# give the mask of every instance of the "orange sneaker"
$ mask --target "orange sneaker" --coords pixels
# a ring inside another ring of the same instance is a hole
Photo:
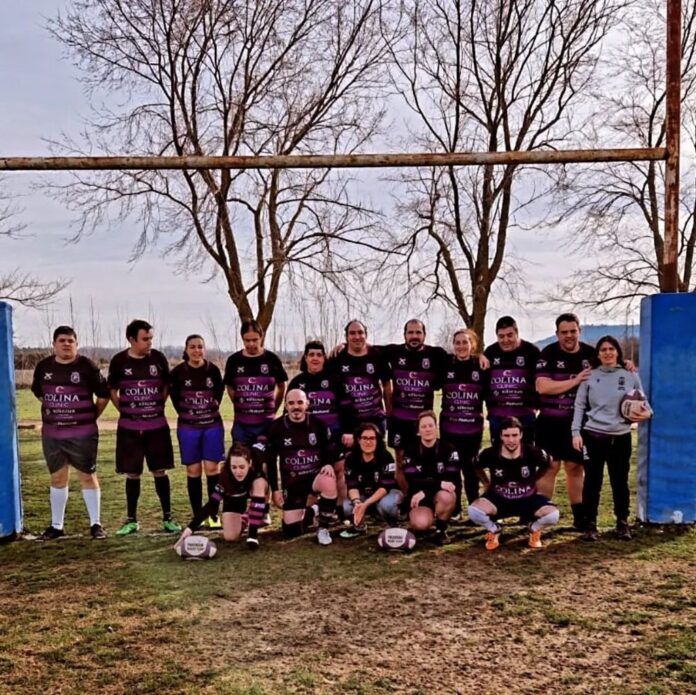
[[[530,548],[538,549],[543,547],[541,539],[541,530],[535,531],[530,531],[528,544]]]
[[[489,531],[486,535],[486,540],[485,544],[486,550],[491,551],[496,550],[499,546],[499,541],[500,531],[494,533]]]

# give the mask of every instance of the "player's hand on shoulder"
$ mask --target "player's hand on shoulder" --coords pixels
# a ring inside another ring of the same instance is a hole
[[[624,362],[624,367],[627,371],[635,373],[637,370],[635,363],[631,360],[629,359],[625,359]]]
[[[592,368],[588,367],[583,369],[580,373],[576,375],[575,380],[578,385],[585,381],[589,378]]]
[[[490,362],[486,356],[482,353],[478,355],[479,367],[483,370],[488,370],[490,367]]]

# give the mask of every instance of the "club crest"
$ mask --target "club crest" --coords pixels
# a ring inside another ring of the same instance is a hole
[[[368,374],[374,374],[375,372],[375,368],[373,364],[372,363],[368,363],[366,366],[366,370]]]
[[[269,372],[269,365],[267,364],[262,364],[260,370],[262,374],[268,374]]]
[[[473,371],[471,376],[473,381],[478,382],[480,379],[480,373],[477,371]]]
[[[586,369],[590,367],[590,363],[588,360],[584,359],[582,361],[582,365],[583,369]]]
[[[206,379],[206,385],[208,388],[212,388],[213,386],[213,382],[211,378],[209,377],[207,378]]]
[[[526,478],[530,477],[530,471],[529,467],[525,466],[522,466],[520,470],[522,477]]]
[[[438,462],[437,465],[437,470],[440,474],[444,472],[444,469],[445,467],[443,462]]]
[[[516,365],[521,367],[525,366],[525,360],[524,356],[517,356],[516,361]]]
[[[429,358],[424,358],[422,361],[422,365],[423,369],[429,369],[430,367],[430,362]]]
[[[329,387],[329,381],[327,380],[322,380],[321,383],[321,388],[324,389],[328,389]]]
[[[159,371],[157,366],[155,365],[150,365],[149,370],[150,375],[155,377],[158,376]]]
[[[75,371],[71,373],[70,378],[71,383],[77,384],[80,383],[80,373],[76,371]]]
[[[317,443],[317,437],[315,433],[311,432],[310,431],[308,438],[310,445],[316,445]]]

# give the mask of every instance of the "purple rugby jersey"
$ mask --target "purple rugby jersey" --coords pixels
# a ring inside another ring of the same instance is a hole
[[[537,494],[536,479],[550,466],[550,459],[546,452],[536,447],[522,444],[522,456],[513,459],[502,457],[497,447],[490,447],[482,451],[474,460],[475,468],[488,470],[491,483],[489,490],[506,499],[517,500]]]
[[[206,360],[203,365],[196,367],[191,366],[188,362],[182,362],[173,369],[170,376],[171,396],[172,402],[178,414],[178,428],[186,428],[201,429],[222,423],[219,408],[224,390],[221,373],[218,367]]]
[[[276,410],[275,399],[275,386],[288,381],[288,376],[279,358],[272,352],[265,350],[262,354],[254,357],[245,356],[241,350],[231,355],[226,362],[224,377],[224,384],[234,389],[234,421],[247,425],[262,425],[274,419]]]
[[[169,426],[165,416],[165,398],[169,376],[169,369],[166,357],[160,352],[153,349],[144,358],[135,358],[129,355],[127,350],[118,353],[112,358],[109,369],[108,383],[110,388],[118,390],[120,416],[118,422],[118,428],[139,431],[154,430]]]
[[[442,402],[440,420],[440,428],[443,435],[457,436],[480,435],[483,430],[483,404],[488,392],[490,374],[490,370],[481,370],[477,356],[464,360],[457,360],[453,355],[445,368],[444,381],[442,387]]]
[[[333,430],[337,429],[339,425],[339,400],[340,386],[333,375],[325,369],[315,375],[304,371],[296,375],[289,383],[288,390],[297,389],[304,391],[307,396],[309,404],[309,412]]]
[[[522,340],[519,347],[509,352],[503,351],[497,343],[488,347],[484,354],[490,361],[490,387],[488,399],[488,412],[491,417],[522,417],[533,416],[538,400],[535,388],[535,369],[540,353],[539,349],[529,342]]]
[[[536,366],[536,378],[546,378],[556,381],[564,381],[572,378],[591,365],[594,349],[590,345],[580,342],[578,351],[574,353],[563,351],[558,343],[554,343],[545,347],[542,351]],[[573,417],[574,404],[577,388],[558,395],[546,395],[540,394],[540,417],[566,420],[570,423]]]
[[[95,364],[86,357],[79,355],[75,360],[67,364],[59,363],[53,356],[42,360],[38,363],[34,372],[31,390],[41,401],[42,426],[42,436],[60,439],[78,438],[91,436],[97,433],[95,398],[109,398],[109,391],[106,381]]]

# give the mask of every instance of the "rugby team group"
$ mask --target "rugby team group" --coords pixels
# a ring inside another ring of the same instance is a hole
[[[529,547],[542,548],[541,532],[559,521],[558,507],[552,502],[557,474],[563,464],[574,526],[588,542],[598,538],[597,517],[605,464],[612,488],[617,538],[630,540],[628,479],[631,454],[631,424],[651,417],[640,411],[628,420],[620,413],[621,400],[641,383],[614,336],[605,336],[593,347],[581,341],[579,319],[569,312],[556,319],[556,341],[542,350],[520,338],[516,321],[507,315],[496,322],[496,342],[480,353],[478,336],[467,328],[454,332],[451,352],[426,344],[426,326],[418,319],[406,321],[402,344],[370,345],[365,324],[353,319],[345,326],[345,343],[328,353],[320,340],[306,343],[298,373],[290,382],[279,357],[264,347],[264,329],[254,320],[241,323],[242,349],[228,357],[224,372],[207,359],[204,338],[193,334],[185,340],[183,361],[170,370],[167,358],[153,347],[153,327],[144,320],[133,320],[125,329],[129,347],[112,358],[106,379],[91,360],[79,354],[77,335],[71,326],[59,326],[53,333],[53,354],[36,365],[31,390],[42,403],[42,447],[50,475],[51,523],[37,539],[48,542],[62,537],[71,468],[78,474],[94,540],[106,537],[100,518],[101,494],[97,475],[98,419],[110,401],[119,412],[116,440],[116,471],[125,477],[126,519],[115,535],[126,536],[140,531],[137,513],[144,464],[152,474],[166,532],[181,534],[178,543],[203,525],[221,529],[224,539],[233,542],[244,536],[250,550],[259,547],[258,529],[270,523],[270,502],[280,510],[283,538],[292,538],[315,529],[319,545],[332,544],[331,526],[338,517],[344,521],[342,539],[364,535],[369,518],[391,526],[403,525],[438,544],[449,544],[448,525],[454,519],[486,529],[485,547],[492,551],[500,547],[501,519],[516,517],[529,528]],[[183,531],[172,516],[169,471],[175,466],[172,440],[164,409],[169,397],[178,415],[177,436],[193,518]],[[219,408],[226,390],[233,404],[232,445],[225,453],[225,430]],[[489,425],[491,446],[481,450],[485,419]],[[437,390],[441,391],[440,421],[433,409]],[[203,501],[203,473],[208,493]]]

